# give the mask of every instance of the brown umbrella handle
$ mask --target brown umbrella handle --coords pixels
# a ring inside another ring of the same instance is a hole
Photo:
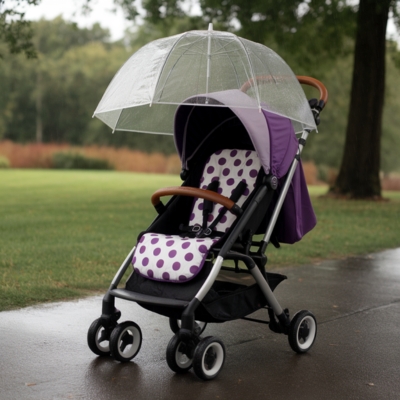
[[[242,209],[238,205],[228,198],[217,193],[209,190],[202,189],[190,187],[181,187],[168,187],[159,189],[152,195],[151,200],[152,204],[156,207],[161,204],[160,197],[165,196],[177,195],[201,198],[207,200],[220,204],[225,207],[234,214],[238,215],[242,213]]]
[[[318,104],[321,110],[323,109],[328,100],[328,92],[326,88],[323,83],[316,79],[311,77],[305,76],[297,76],[298,81],[302,84],[306,84],[307,85],[312,86],[318,89],[320,94],[319,102]],[[267,75],[263,76],[258,76],[249,80],[243,84],[240,90],[246,93],[248,89],[254,85],[254,81],[262,83],[263,82],[267,83],[270,82],[274,82],[274,81],[271,75]]]

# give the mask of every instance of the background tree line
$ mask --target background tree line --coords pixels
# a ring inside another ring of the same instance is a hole
[[[97,24],[90,29],[82,29],[60,17],[50,21],[43,20],[32,23],[37,58],[29,61],[22,54],[0,60],[0,139],[7,139],[19,142],[31,142],[36,141],[78,144],[102,144],[117,147],[126,146],[146,151],[161,151],[167,154],[174,152],[173,140],[169,137],[154,137],[150,135],[119,132],[112,134],[108,128],[98,120],[91,118],[94,110],[112,77],[131,54],[148,41],[198,27],[191,18],[180,18],[178,23],[167,25],[150,22],[141,26],[135,33],[128,33],[123,41],[110,43],[108,31]],[[323,112],[320,132],[313,135],[304,154],[305,159],[312,160],[318,165],[338,168],[342,157],[351,83],[353,42],[348,40],[341,45],[342,56],[328,62],[314,62],[312,55],[300,58],[290,51],[290,46],[274,42],[271,47],[286,60],[296,74],[316,76],[326,84],[330,94],[329,105]],[[383,129],[381,168],[385,173],[400,170],[400,158],[397,153],[400,146],[400,92],[400,76],[399,72],[400,54],[395,43],[388,40],[386,90]],[[316,94],[312,91],[306,91],[309,98]],[[314,55],[319,60],[321,56]],[[2,50],[6,51],[4,44]]]
[[[110,42],[108,30],[96,24],[90,29],[78,27],[74,24],[59,17],[51,21],[43,20],[31,23],[33,34],[32,40],[38,57],[27,60],[24,54],[3,57],[0,62],[0,140],[8,139],[17,142],[45,142],[68,143],[76,145],[93,144],[108,145],[116,147],[126,146],[150,152],[160,150],[167,154],[175,152],[172,137],[160,137],[156,140],[150,135],[135,135],[118,132],[112,135],[110,129],[92,115],[106,88],[114,75],[131,54],[140,47],[141,43],[136,44],[134,38],[127,37],[125,45],[122,41],[114,43]],[[0,44],[0,52],[6,55],[7,51],[5,44]]]

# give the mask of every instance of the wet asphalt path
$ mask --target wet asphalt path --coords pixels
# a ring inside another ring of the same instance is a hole
[[[139,355],[131,363],[121,364],[108,358],[97,358],[86,345],[86,334],[90,323],[100,315],[102,295],[77,301],[51,304],[14,311],[0,313],[0,400],[17,399],[175,399],[283,399],[309,400],[352,399],[400,399],[400,248],[362,257],[281,270],[289,279],[281,283],[275,292],[280,303],[294,312],[301,309],[309,309],[317,316],[318,334],[314,347],[306,355],[297,355],[289,347],[287,337],[270,332],[268,326],[240,320],[221,324],[209,324],[203,336],[212,335],[222,337],[227,350],[226,364],[216,380],[208,382],[199,381],[192,372],[179,376],[170,371],[165,360],[166,347],[172,335],[166,318],[147,312],[135,304],[117,299],[117,306],[123,313],[120,321],[135,320],[143,331],[143,343]],[[264,310],[256,315],[263,317]]]

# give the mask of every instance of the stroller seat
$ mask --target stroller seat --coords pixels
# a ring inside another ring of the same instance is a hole
[[[185,282],[194,278],[201,270],[208,256],[210,250],[230,228],[237,217],[221,205],[215,205],[209,201],[197,197],[193,203],[187,226],[182,226],[182,235],[168,235],[158,232],[148,232],[142,235],[136,248],[132,261],[135,272],[147,278],[154,280],[172,282]],[[200,181],[200,188],[211,190],[231,199],[241,207],[255,187],[261,164],[255,151],[249,150],[225,149],[216,151],[206,161]]]

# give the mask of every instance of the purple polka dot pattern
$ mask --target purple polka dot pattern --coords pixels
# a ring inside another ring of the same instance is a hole
[[[205,238],[199,239],[153,233],[146,233],[141,238],[133,257],[134,271],[150,279],[173,282],[185,282],[191,279],[199,273],[212,246],[218,239]],[[239,207],[243,204],[250,193],[254,188],[257,176],[262,165],[254,151],[228,149],[230,150],[220,150],[213,154],[207,162],[201,180],[202,188],[206,188],[214,180],[220,180],[218,192],[224,196],[230,197],[233,190],[241,180],[246,182],[248,186],[238,202]],[[203,218],[202,214],[203,204],[203,199],[195,199],[190,219],[190,225],[198,224],[202,226]],[[222,232],[226,232],[232,224],[236,217],[228,211],[221,219],[215,229]],[[209,222],[213,221],[221,211],[221,206],[216,206],[208,217]]]
[[[164,272],[162,275],[163,279],[164,280],[168,281],[170,278],[170,276],[168,272]]]
[[[258,172],[261,168],[261,164],[255,151],[245,150],[228,149],[218,151],[211,156],[204,168],[202,180],[202,187],[206,188],[213,180],[217,179],[221,182],[217,193],[229,198],[233,190],[241,180],[246,182],[248,186],[238,202],[239,207],[243,204],[250,193],[254,188]],[[203,216],[202,218],[203,199],[196,199],[194,203],[192,214],[190,218],[190,225],[197,224],[202,225]],[[215,227],[217,231],[225,232],[232,224],[236,217],[228,211]],[[214,219],[219,213],[220,206],[214,207],[210,221]],[[207,173],[212,170],[212,174]]]
[[[203,238],[205,239],[185,238],[184,237],[150,233],[146,233],[142,237],[133,257],[133,263],[135,272],[150,279],[173,282],[184,282],[189,280],[196,276],[201,269],[211,247],[218,239]],[[156,246],[151,243],[156,240]]]
[[[176,271],[180,269],[181,265],[179,262],[174,262],[172,266],[173,270]]]

